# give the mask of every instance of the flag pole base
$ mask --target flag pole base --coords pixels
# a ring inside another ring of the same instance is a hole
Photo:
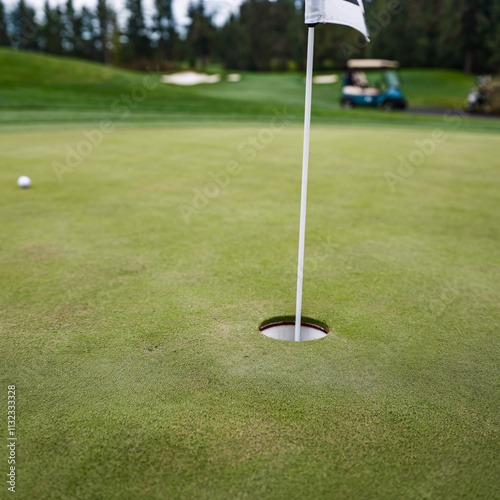
[[[259,329],[263,335],[277,340],[290,341],[295,341],[295,322],[289,321],[282,321],[261,326]],[[324,328],[310,323],[303,323],[302,321],[300,331],[300,341],[306,341],[317,340],[325,337],[329,331]]]

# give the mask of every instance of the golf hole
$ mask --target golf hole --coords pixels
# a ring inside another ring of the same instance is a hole
[[[277,340],[288,341],[295,341],[295,321],[278,321],[270,323],[264,324],[258,328],[263,335]],[[329,331],[327,327],[320,326],[309,322],[301,322],[300,341],[306,341],[317,340],[325,337]]]

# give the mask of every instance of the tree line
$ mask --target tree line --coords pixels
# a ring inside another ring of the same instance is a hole
[[[141,0],[126,0],[126,21],[121,26],[116,13],[107,0],[98,0],[95,8],[74,9],[73,0],[52,7],[46,0],[43,10],[43,20],[38,22],[35,10],[24,0],[20,0],[9,12],[0,0],[0,46],[85,58],[119,66],[142,68],[154,62],[164,69],[174,68],[183,63],[195,68],[203,68],[210,62],[219,62],[229,69],[265,71],[291,71],[304,69],[307,32],[303,22],[303,0],[244,0],[237,13],[230,16],[223,25],[217,26],[202,0],[188,7],[189,24],[182,29],[176,24],[172,10],[172,0],[155,0],[153,16],[146,18]],[[356,31],[342,26],[320,25],[316,29],[315,68],[322,70],[343,69],[348,58],[374,57],[400,60],[403,67],[435,67],[454,68],[476,73],[497,72],[500,68],[500,0],[374,0],[365,4],[367,22],[372,40],[369,45]]]

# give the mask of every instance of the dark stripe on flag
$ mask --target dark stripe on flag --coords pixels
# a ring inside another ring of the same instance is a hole
[[[343,0],[345,1],[356,5],[359,6],[359,4],[357,0]]]

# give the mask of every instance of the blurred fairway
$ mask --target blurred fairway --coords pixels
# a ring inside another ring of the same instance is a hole
[[[140,126],[115,130],[59,183],[51,165],[83,140],[81,129],[19,131],[0,133],[1,275],[1,310],[2,402],[6,402],[6,384],[17,385],[17,498],[137,499],[320,498],[359,499],[498,498],[499,348],[499,198],[498,135],[447,130],[447,140],[404,182],[390,189],[385,174],[397,171],[400,155],[407,158],[415,149],[414,141],[429,138],[429,128],[315,125],[312,134],[303,314],[326,322],[332,331],[324,340],[296,344],[270,340],[256,329],[265,318],[294,312],[302,127],[289,124],[248,163],[239,145],[262,130],[259,124],[222,125],[214,126]],[[242,167],[225,188],[186,223],[180,208],[191,205],[195,189],[203,189],[233,161]],[[34,187],[23,191],[14,184],[20,174],[30,175]]]
[[[268,122],[273,108],[284,109],[294,115],[296,124],[302,122],[304,101],[304,74],[290,74],[242,73],[242,80],[238,83],[226,82],[224,73],[220,84],[179,87],[160,83],[160,75],[143,73],[113,69],[100,64],[73,59],[0,49],[0,130],[39,130],[78,127],[104,119],[112,120],[117,127],[161,126],[165,124],[195,123],[200,124],[257,123]],[[371,109],[358,109],[346,111],[339,109],[341,87],[340,82],[332,85],[313,85],[313,119],[316,123],[355,124],[397,127],[401,126],[434,128],[443,122],[443,116],[430,116],[396,112],[389,113]],[[474,82],[474,78],[456,71],[442,70],[403,70],[402,75],[405,93],[412,107],[445,107],[462,109],[468,93]],[[500,131],[500,120],[466,119],[461,128],[473,131]],[[126,107],[126,113],[122,110],[126,99],[133,100]],[[140,101],[133,101],[134,95],[140,97]]]

